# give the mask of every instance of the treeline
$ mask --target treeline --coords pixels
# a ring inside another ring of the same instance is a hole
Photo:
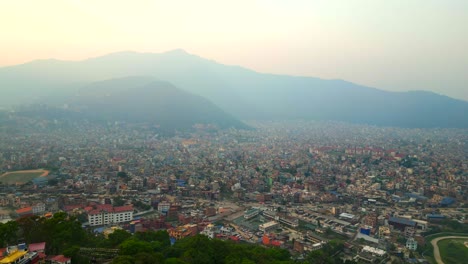
[[[342,260],[334,255],[343,249],[343,243],[338,241],[333,241],[321,250],[314,251],[302,258],[293,255],[286,249],[271,247],[266,247],[258,245],[215,239],[210,239],[203,235],[198,235],[178,240],[174,245],[170,245],[168,233],[164,231],[139,233],[132,236],[124,231],[118,230],[108,237],[110,241],[118,241],[119,255],[112,262],[112,264],[134,264],[153,263],[157,264],[180,263],[220,264],[224,263],[229,264],[263,264],[316,263],[343,264]]]
[[[468,225],[466,224],[460,223],[459,221],[451,219],[446,219],[432,226],[431,226],[430,230],[422,234],[426,236],[443,232],[462,233],[468,233]]]
[[[94,236],[83,229],[80,222],[74,217],[69,216],[63,212],[53,214],[53,217],[49,218],[40,217],[36,216],[21,218],[15,221],[10,221],[4,224],[0,224],[0,247],[4,247],[8,245],[14,245],[20,242],[26,242],[27,244],[41,242],[46,242],[46,253],[51,255],[60,254],[65,250],[76,245],[82,246],[93,241]]]
[[[200,235],[186,238],[179,240],[172,245],[168,233],[164,231],[137,232],[133,235],[123,230],[116,230],[106,238],[101,234],[96,234],[89,230],[83,229],[80,222],[76,218],[63,213],[57,213],[50,219],[35,217],[24,218],[3,224],[0,223],[0,248],[20,242],[33,243],[46,242],[46,254],[51,255],[63,254],[72,258],[72,264],[86,264],[91,263],[96,260],[92,254],[83,254],[79,248],[118,249],[118,255],[112,260],[112,264],[179,263],[237,263],[241,264],[256,263],[331,263],[343,263],[339,258],[331,257],[343,249],[343,242],[333,241],[320,250],[314,251],[303,257],[294,256],[286,249],[272,247],[268,248],[258,245],[213,239]]]

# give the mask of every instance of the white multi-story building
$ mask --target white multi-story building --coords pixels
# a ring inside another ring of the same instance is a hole
[[[158,204],[158,211],[161,213],[166,213],[168,212],[171,205],[169,202],[167,202],[163,201]]]
[[[415,238],[409,238],[408,240],[407,238],[406,244],[406,248],[408,248],[410,250],[414,251],[416,250],[418,245],[416,240],[413,239]]]
[[[41,214],[45,212],[45,204],[43,203],[39,203],[37,204],[33,206],[32,205],[32,210],[33,214]]]
[[[98,206],[98,208],[89,212],[88,215],[88,221],[91,226],[111,224],[126,222],[133,220],[133,208],[130,204],[130,206],[122,206],[118,207],[106,206]]]

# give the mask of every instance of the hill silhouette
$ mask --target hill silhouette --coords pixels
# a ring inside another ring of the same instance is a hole
[[[82,88],[72,97],[65,98],[63,102],[69,109],[80,113],[87,118],[107,121],[112,120],[131,122],[150,122],[164,127],[176,129],[185,129],[190,128],[195,124],[213,124],[223,128],[233,127],[240,128],[248,128],[244,124],[222,110],[206,99],[179,89],[167,82],[159,81],[147,76],[136,76],[108,80],[92,83]]]
[[[121,52],[81,61],[42,60],[16,66],[0,68],[0,84],[1,88],[0,105],[8,105],[46,100],[51,101],[53,97],[60,101],[63,97],[76,94],[80,87],[90,82],[129,76],[149,76],[170,82],[180,89],[206,98],[234,117],[245,120],[254,119],[276,120],[297,119],[332,120],[376,125],[406,127],[468,127],[468,102],[424,91],[404,92],[390,92],[362,86],[341,80],[326,80],[310,77],[300,77],[259,73],[237,66],[228,66],[187,53],[181,49],[157,54],[151,53]]]

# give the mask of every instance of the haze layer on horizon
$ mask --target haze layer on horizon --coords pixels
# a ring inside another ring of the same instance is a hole
[[[342,79],[391,91],[426,90],[468,101],[468,26],[468,1],[462,0],[441,1],[435,0],[358,0],[346,1],[324,0],[309,1],[253,0],[226,1],[214,0],[184,1],[180,0],[166,1],[136,0],[129,1],[91,0],[39,0],[0,1],[0,66],[14,65],[37,59],[53,58],[67,60],[79,60],[124,50],[143,52],[160,52],[180,48],[194,54],[226,64],[240,65],[261,72],[309,76],[331,79]]]

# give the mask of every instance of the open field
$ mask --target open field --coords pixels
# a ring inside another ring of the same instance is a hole
[[[30,181],[35,178],[40,177],[44,177],[48,175],[50,171],[40,169],[38,170],[14,171],[5,173],[0,176],[0,181],[4,184],[24,184]]]
[[[468,249],[464,244],[465,241],[468,241],[468,237],[467,239],[451,239],[441,240],[438,244],[442,261],[446,264],[457,263],[461,263],[465,260],[468,259]]]
[[[433,248],[433,257],[436,263],[441,264],[460,263],[460,257],[462,260],[468,257],[464,254],[468,254],[468,248],[465,247],[464,242],[468,240],[467,234],[458,234],[460,235],[443,236],[434,238],[430,241]],[[456,244],[459,244],[463,247],[460,247]],[[454,241],[458,241],[455,244]]]

